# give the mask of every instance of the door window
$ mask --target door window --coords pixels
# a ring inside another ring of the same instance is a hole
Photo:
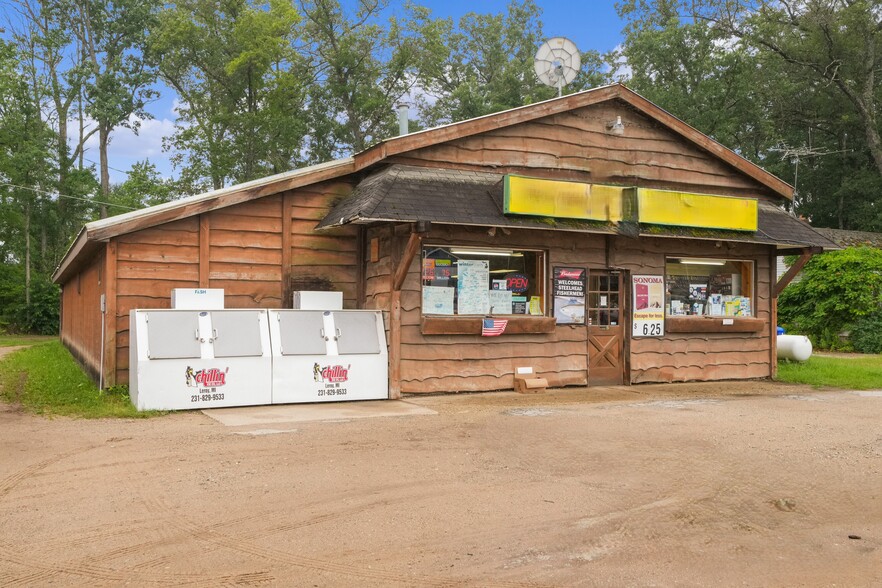
[[[620,324],[620,273],[604,271],[599,272],[591,271],[589,275],[588,294],[588,306],[589,326],[616,326]]]

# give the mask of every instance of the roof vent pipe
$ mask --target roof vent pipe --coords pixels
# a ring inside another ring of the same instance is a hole
[[[409,108],[407,103],[402,102],[397,105],[398,114],[399,130],[399,136],[407,135],[409,131],[409,114],[408,112]]]

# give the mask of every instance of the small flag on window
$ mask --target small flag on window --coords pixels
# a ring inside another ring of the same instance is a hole
[[[503,333],[507,325],[508,320],[498,319],[483,319],[482,336],[497,336]]]

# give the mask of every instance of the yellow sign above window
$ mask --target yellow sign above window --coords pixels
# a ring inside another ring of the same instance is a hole
[[[629,188],[564,181],[549,180],[519,176],[509,174],[504,176],[504,213],[559,218],[585,219],[614,222],[622,221],[623,193]]]
[[[637,188],[639,223],[748,231],[756,231],[758,224],[758,203],[756,199],[710,195],[673,191]]]

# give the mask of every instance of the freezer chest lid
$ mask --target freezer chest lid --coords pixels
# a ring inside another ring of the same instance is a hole
[[[146,312],[147,329],[148,357],[152,359],[176,359],[197,358],[201,357],[201,350],[198,338],[199,327],[198,322],[198,312],[169,312]]]
[[[251,357],[263,355],[263,348],[261,338],[259,317],[263,312],[253,310],[229,311],[211,312],[211,319],[214,342],[214,357]]]
[[[326,345],[324,337],[323,311],[298,311],[294,312],[279,312],[281,347],[281,354],[285,356],[292,355],[326,355]]]
[[[337,346],[339,355],[360,354],[380,354],[380,343],[378,339],[377,324],[377,314],[372,312],[340,312],[333,314],[335,326],[338,332]]]

